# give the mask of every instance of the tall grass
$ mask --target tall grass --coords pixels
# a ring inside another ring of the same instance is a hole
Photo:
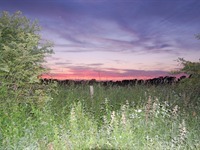
[[[98,85],[94,85],[94,94],[92,99],[90,95],[90,87],[86,85],[79,86],[71,85],[72,86],[60,87],[58,94],[53,96],[53,99],[49,100],[43,108],[38,108],[32,105],[19,105],[13,103],[10,107],[0,107],[0,149],[39,149],[43,150],[82,149],[154,149],[200,149],[200,128],[199,123],[200,121],[198,109],[192,109],[184,107],[183,100],[178,90],[171,86],[153,87],[140,86],[126,87],[105,87]]]

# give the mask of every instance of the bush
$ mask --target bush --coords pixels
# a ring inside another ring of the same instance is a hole
[[[200,79],[200,61],[198,62],[193,62],[187,61],[182,58],[179,58],[178,60],[181,64],[183,67],[175,73],[184,73],[189,75],[189,77],[181,81],[181,82],[179,85],[179,87],[183,101],[184,101],[184,105],[187,107],[191,107],[193,109],[197,109],[200,103]]]
[[[21,14],[23,13],[19,12],[19,11],[11,15],[7,12],[3,11],[0,17],[0,54],[1,52],[0,59],[0,86],[1,100],[4,102],[9,101],[7,102],[14,101],[20,103],[41,103],[48,99],[45,91],[47,87],[39,84],[39,76],[47,70],[41,65],[44,61],[45,56],[52,53],[52,44],[45,42],[41,42],[41,38],[39,34],[40,28],[36,21],[32,22]]]

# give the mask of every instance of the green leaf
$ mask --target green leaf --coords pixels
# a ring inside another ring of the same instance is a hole
[[[8,66],[6,65],[0,65],[0,71],[7,72],[11,71],[10,70]]]
[[[35,74],[34,76],[30,77],[29,82],[30,83],[39,83],[39,80]]]

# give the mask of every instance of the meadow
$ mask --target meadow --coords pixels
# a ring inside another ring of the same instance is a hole
[[[187,61],[179,57],[178,62],[184,67],[174,73],[183,73],[190,76],[182,82],[175,84],[152,85],[112,86],[104,86],[100,84],[93,84],[94,94],[91,96],[89,84],[81,84],[77,85],[73,84],[61,86],[56,83],[42,84],[40,81],[42,75],[50,70],[44,67],[45,58],[53,53],[53,43],[46,41],[41,42],[40,27],[36,21],[32,21],[27,18],[19,11],[13,14],[3,11],[0,17],[0,112],[0,150],[89,150],[107,149],[126,150],[177,150],[200,149],[200,128],[199,124],[200,120],[200,84],[199,80],[200,76],[200,63]]]
[[[53,93],[44,104],[40,107],[27,103],[20,104],[16,102],[1,99],[0,116],[0,149],[5,150],[59,150],[100,149],[153,150],[177,150],[200,149],[200,126],[199,107],[196,105],[190,105],[186,102],[193,97],[187,97],[188,94],[177,85],[142,86],[142,85],[119,87],[121,86],[104,86],[97,84],[94,85],[94,94],[91,98],[89,85],[80,85],[56,86],[57,92]]]

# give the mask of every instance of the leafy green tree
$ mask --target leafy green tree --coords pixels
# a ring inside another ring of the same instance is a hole
[[[190,107],[193,109],[200,109],[199,104],[200,106],[200,58],[198,62],[194,62],[188,61],[182,58],[180,58],[177,60],[182,66],[182,68],[175,72],[176,74],[180,73],[184,73],[188,75],[188,78],[183,79],[179,85],[178,86],[179,89],[181,94],[181,99],[184,103],[184,104],[187,108]],[[197,34],[196,37],[198,39],[200,39],[200,34]]]
[[[200,59],[199,62],[193,62],[184,60],[186,59],[180,58],[178,60],[181,64],[183,67],[184,68],[182,68],[177,72],[180,73],[185,73],[191,76],[190,77],[190,78],[195,79],[199,78],[200,76]]]
[[[44,85],[39,84],[39,76],[43,73],[47,71],[43,66],[45,56],[52,53],[52,44],[48,42],[42,40],[40,34],[39,36],[40,27],[36,21],[32,21],[27,18],[19,11],[11,15],[7,12],[3,11],[0,17],[0,93],[0,97],[1,101],[5,101],[12,100],[19,102],[28,102],[39,103],[45,100],[48,96],[46,93],[48,91]]]
[[[188,74],[189,77],[185,79],[183,79],[179,85],[179,89],[181,90],[182,95],[182,99],[184,102],[185,106],[191,106],[192,108],[197,107],[199,107],[200,101],[200,61],[196,62],[187,61],[184,59],[179,57],[178,62],[180,62],[183,67],[175,73],[183,73]]]

